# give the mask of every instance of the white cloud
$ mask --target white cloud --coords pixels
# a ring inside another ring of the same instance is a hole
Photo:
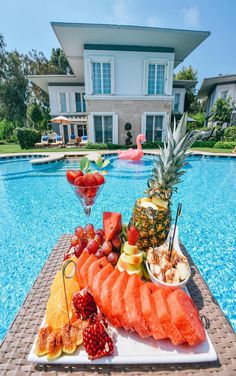
[[[156,16],[149,16],[147,19],[147,26],[154,27],[163,27],[164,25],[164,23],[162,19]]]
[[[123,0],[115,0],[112,6],[112,14],[108,17],[108,21],[111,23],[124,24],[128,24],[132,22],[132,17],[128,14],[130,13],[127,7],[127,3]]]
[[[183,15],[185,25],[191,27],[198,27],[200,24],[200,14],[199,10],[197,6],[193,6],[189,8],[184,8],[181,10],[181,14]]]

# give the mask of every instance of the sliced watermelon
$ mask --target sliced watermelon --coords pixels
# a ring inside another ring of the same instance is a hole
[[[91,254],[87,260],[85,262],[81,268],[80,272],[81,280],[81,287],[83,288],[87,286],[88,284],[88,270],[90,266],[93,262],[97,261],[97,259],[95,255],[93,254]]]
[[[105,256],[100,259],[98,259],[93,263],[92,264],[88,269],[88,286],[90,289],[91,291],[92,287],[93,281],[97,273],[101,270],[107,265],[109,264],[106,257]]]
[[[96,303],[99,307],[99,308],[101,307],[100,300],[101,294],[101,290],[103,283],[112,272],[113,272],[114,268],[110,263],[104,267],[101,271],[97,273],[93,281],[92,285],[92,289],[91,289]]]
[[[115,323],[114,326],[119,327],[121,326],[118,320],[113,317],[112,316],[111,304],[112,298],[112,290],[113,286],[118,278],[120,274],[120,273],[116,268],[108,277],[104,282],[102,285],[101,289],[100,304],[100,308],[102,312],[103,313],[107,316],[110,321]]]
[[[128,322],[125,307],[126,302],[124,300],[124,293],[127,283],[129,276],[127,272],[123,271],[118,277],[112,289],[111,301],[110,303],[111,317],[116,319],[123,327],[126,330],[128,330]],[[114,326],[116,326],[114,320],[109,318],[110,320]],[[109,307],[106,308],[109,309]]]
[[[157,314],[159,320],[166,334],[171,340],[174,345],[177,345],[182,344],[186,342],[185,339],[175,324],[171,316],[168,304],[167,303],[167,298],[170,293],[171,295],[171,290],[169,289],[163,288],[159,288],[158,290],[153,293],[153,297]]]
[[[103,215],[103,227],[106,241],[107,241],[111,240],[114,236],[120,233],[122,229],[122,217],[120,213],[110,212],[104,212]]]
[[[189,345],[195,345],[205,341],[206,337],[205,331],[199,315],[198,311],[191,298],[182,290],[176,288],[167,298],[167,302],[170,310],[171,316],[175,324],[185,338]]]
[[[133,274],[133,275],[129,277],[124,293],[124,297],[126,314],[128,320],[127,324],[129,329],[135,331],[143,338],[150,336],[151,334],[145,321],[143,316],[140,295],[140,287],[142,283],[140,278],[137,274]]]
[[[160,287],[150,282],[148,282],[143,284],[140,287],[140,294],[142,309],[143,316],[147,324],[152,335],[156,340],[168,338],[158,318],[152,294],[160,288]]]
[[[80,286],[80,288],[82,288],[81,281],[82,283],[81,275],[80,277],[80,272],[81,268],[89,257],[90,256],[88,252],[83,251],[79,258],[78,259],[76,263],[76,274],[77,280]]]

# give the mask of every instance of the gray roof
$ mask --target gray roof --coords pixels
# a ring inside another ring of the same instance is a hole
[[[173,87],[176,88],[186,88],[184,89],[193,88],[198,82],[199,81],[192,80],[173,80]]]
[[[200,99],[205,97],[209,96],[215,87],[219,84],[223,84],[236,83],[236,74],[230,74],[228,75],[220,75],[213,77],[205,78],[203,81],[198,93],[198,96]]]

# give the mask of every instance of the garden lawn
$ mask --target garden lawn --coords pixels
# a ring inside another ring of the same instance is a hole
[[[73,148],[45,148],[39,149],[41,148],[25,149],[21,149],[21,147],[17,144],[7,144],[5,145],[0,145],[0,154],[11,153],[36,153],[36,154],[41,152],[45,153],[50,152],[60,152],[89,151],[95,151],[96,149],[77,148],[71,147]],[[192,150],[205,152],[218,153],[232,153],[232,149],[220,149],[201,147],[197,147],[190,149]],[[108,149],[103,150],[107,152]]]

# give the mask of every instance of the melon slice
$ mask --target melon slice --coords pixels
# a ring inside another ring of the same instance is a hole
[[[76,263],[76,274],[77,280],[80,286],[80,288],[82,288],[81,284],[82,278],[81,280],[80,272],[81,268],[89,257],[90,256],[88,252],[83,251],[79,258],[78,259]]]
[[[112,272],[114,269],[113,267],[110,263],[104,267],[101,271],[97,273],[93,281],[92,286],[92,290],[93,296],[97,305],[98,305],[100,309],[100,305],[101,306],[100,302],[101,292],[101,288],[103,283]]]
[[[102,312],[103,313],[107,316],[110,321],[114,323],[112,324],[117,327],[120,327],[121,325],[117,319],[112,316],[111,302],[112,300],[112,290],[113,286],[118,278],[120,274],[120,273],[116,268],[108,277],[104,282],[102,285],[101,289],[100,302],[100,308]]]
[[[184,344],[182,343],[186,342],[185,339],[175,324],[171,316],[168,304],[167,303],[167,298],[170,293],[171,295],[171,290],[169,289],[163,288],[159,288],[158,290],[153,293],[153,297],[157,314],[159,320],[166,334],[171,340],[174,345]]]
[[[120,272],[118,277],[113,286],[112,290],[110,306],[112,318],[116,318],[121,325],[122,325],[125,330],[128,330],[128,324],[126,312],[125,307],[126,302],[124,300],[124,293],[127,283],[129,277],[128,273],[125,271],[121,273]],[[116,326],[113,319],[111,320],[110,320],[114,326]]]
[[[107,265],[109,264],[106,257],[105,256],[100,259],[97,259],[97,261],[93,262],[88,269],[88,286],[90,289],[91,291],[92,287],[93,281],[97,273],[101,270]]]
[[[206,334],[202,323],[200,319],[198,311],[191,298],[182,290],[176,289],[167,297],[167,301],[172,318],[175,324],[185,338],[189,345],[195,345],[202,342],[206,340]]]
[[[152,335],[156,340],[168,338],[158,318],[152,294],[160,288],[160,287],[150,282],[148,282],[143,284],[140,287],[140,294],[142,309],[143,316],[147,324]]]
[[[111,240],[114,236],[120,233],[122,229],[122,217],[120,213],[110,212],[104,212],[103,215],[103,227],[106,241],[107,241]]]
[[[131,275],[127,281],[127,285],[124,292],[124,296],[126,315],[128,319],[128,325],[129,329],[135,331],[143,338],[147,337],[151,335],[151,333],[146,323],[142,312],[142,308],[140,296],[140,287],[142,283],[140,277],[136,274]]]
[[[92,253],[83,265],[80,270],[81,282],[81,287],[83,288],[87,286],[88,284],[88,270],[90,266],[93,262],[97,261],[97,259],[95,255],[93,254]]]

